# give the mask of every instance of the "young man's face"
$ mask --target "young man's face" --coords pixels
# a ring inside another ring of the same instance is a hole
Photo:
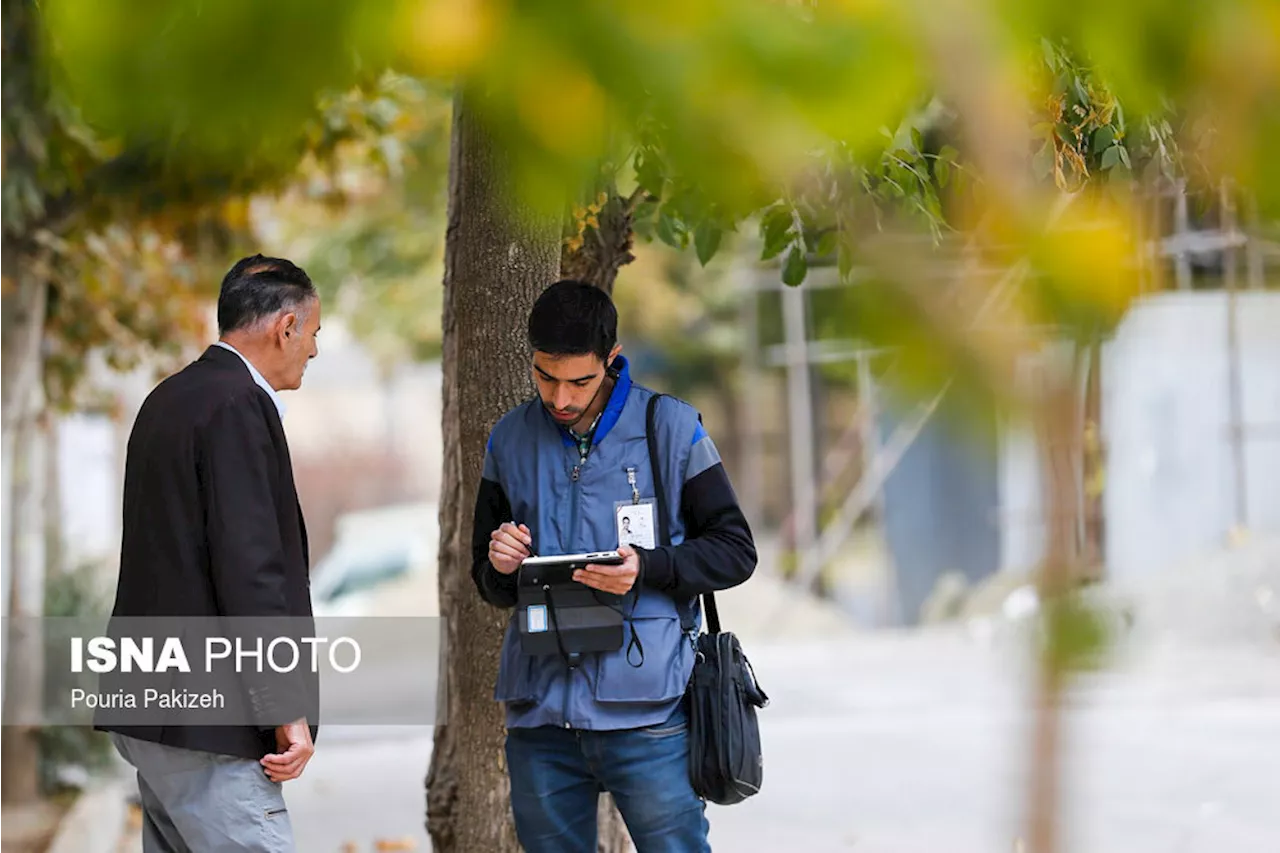
[[[533,356],[532,373],[542,403],[557,423],[567,427],[576,425],[595,401],[606,376],[606,363],[595,354],[565,355],[552,355],[536,350]],[[616,345],[608,360],[615,358],[622,347]]]

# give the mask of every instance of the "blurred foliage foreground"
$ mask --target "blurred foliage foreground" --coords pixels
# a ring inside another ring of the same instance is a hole
[[[87,351],[104,351],[113,362],[181,340],[208,285],[199,260],[218,256],[246,226],[253,198],[301,199],[290,227],[311,233],[317,277],[370,334],[388,332],[387,358],[431,354],[439,343],[420,316],[437,308],[412,287],[438,256],[450,92],[461,92],[509,157],[511,211],[563,223],[562,267],[611,288],[637,237],[691,249],[703,265],[747,224],[786,285],[801,285],[816,265],[831,265],[854,288],[838,319],[849,336],[896,349],[903,389],[928,395],[940,387],[1027,413],[1052,471],[1067,471],[1080,450],[1073,405],[1078,356],[1031,390],[1011,381],[1019,360],[1055,342],[1086,348],[1109,332],[1139,290],[1161,285],[1149,268],[1142,200],[1175,184],[1241,206],[1255,228],[1274,223],[1280,198],[1280,6],[1268,0],[1074,0],[938,0],[811,2],[652,0],[644,3],[471,0],[304,2],[300,0],[143,3],[124,0],[13,2],[4,5],[4,217],[6,302],[25,287],[49,287],[44,382],[52,400],[70,399]],[[1050,499],[1050,549],[1041,589],[1054,602],[1042,694],[1051,707],[1064,671],[1094,657],[1099,634],[1065,592],[1073,559],[1070,485],[1059,485]],[[1051,755],[1054,729],[1049,715],[1037,733],[1037,754]],[[348,222],[343,213],[353,197],[372,201]]]
[[[761,256],[792,286],[829,264],[851,288],[824,324],[899,354],[898,390],[929,397],[937,388],[1039,417],[1042,432],[1061,428],[1046,417],[1077,382],[1082,357],[1064,358],[1057,375],[1029,390],[1012,381],[1021,359],[1065,340],[1082,352],[1108,333],[1140,290],[1161,287],[1158,265],[1148,263],[1147,200],[1175,186],[1248,209],[1254,227],[1274,221],[1280,201],[1280,8],[1265,0],[1095,2],[735,2],[731,0],[631,3],[515,2],[248,2],[149,4],[64,0],[47,5],[18,83],[29,97],[5,123],[7,166],[18,151],[37,168],[5,171],[5,229],[73,266],[56,281],[49,363],[71,376],[86,343],[99,348],[131,340],[169,344],[179,336],[183,258],[244,225],[248,198],[271,196],[293,206],[266,217],[301,246],[322,286],[386,362],[438,352],[438,291],[420,284],[439,264],[451,92],[460,91],[509,156],[511,210],[563,222],[562,268],[610,288],[637,238],[689,249],[703,265],[749,223]],[[1080,435],[1042,436],[1044,450],[1078,457]],[[73,228],[52,214],[69,206],[81,215]]]
[[[704,264],[748,221],[788,285],[801,283],[814,263],[836,262],[843,276],[866,282],[844,319],[858,338],[904,347],[922,387],[953,375],[998,394],[1007,392],[1009,355],[1048,335],[1087,339],[1114,324],[1137,289],[1140,192],[1177,179],[1213,192],[1225,180],[1269,222],[1280,207],[1280,169],[1272,152],[1280,138],[1280,11],[1266,0],[1095,2],[735,2],[731,0],[631,3],[517,2],[176,2],[6,3],[4,228],[7,245],[53,286],[46,362],[53,399],[70,399],[87,351],[101,350],[119,367],[192,334],[213,273],[249,222],[251,197],[303,200],[275,220],[302,237],[303,252],[385,360],[436,353],[437,327],[413,318],[438,312],[438,298],[417,294],[415,275],[438,271],[450,87],[465,86],[490,129],[514,155],[509,181],[527,212],[564,221],[564,268],[610,286],[635,237],[691,248]],[[983,335],[964,324],[1000,280],[1016,293],[981,314]]]

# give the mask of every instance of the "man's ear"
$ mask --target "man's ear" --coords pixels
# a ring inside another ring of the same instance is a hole
[[[283,343],[285,339],[290,339],[297,331],[297,314],[293,312],[285,312],[278,321],[276,330],[277,338]]]
[[[621,344],[616,344],[610,352],[605,364],[605,372],[607,377],[612,380],[617,380],[620,374],[618,370],[613,365],[622,348]]]

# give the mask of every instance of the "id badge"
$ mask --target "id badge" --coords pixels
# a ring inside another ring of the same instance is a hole
[[[630,501],[616,502],[615,507],[615,523],[618,535],[619,547],[629,545],[640,549],[653,550],[656,546],[655,523],[655,501],[650,499],[637,502]]]

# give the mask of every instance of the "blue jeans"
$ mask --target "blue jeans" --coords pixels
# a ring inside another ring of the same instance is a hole
[[[598,794],[605,790],[613,796],[638,853],[710,853],[704,802],[692,791],[688,772],[689,745],[686,713],[679,709],[667,722],[646,728],[611,731],[570,730],[551,727],[508,730],[506,752],[511,784],[511,798],[518,838],[526,853],[596,853]]]

